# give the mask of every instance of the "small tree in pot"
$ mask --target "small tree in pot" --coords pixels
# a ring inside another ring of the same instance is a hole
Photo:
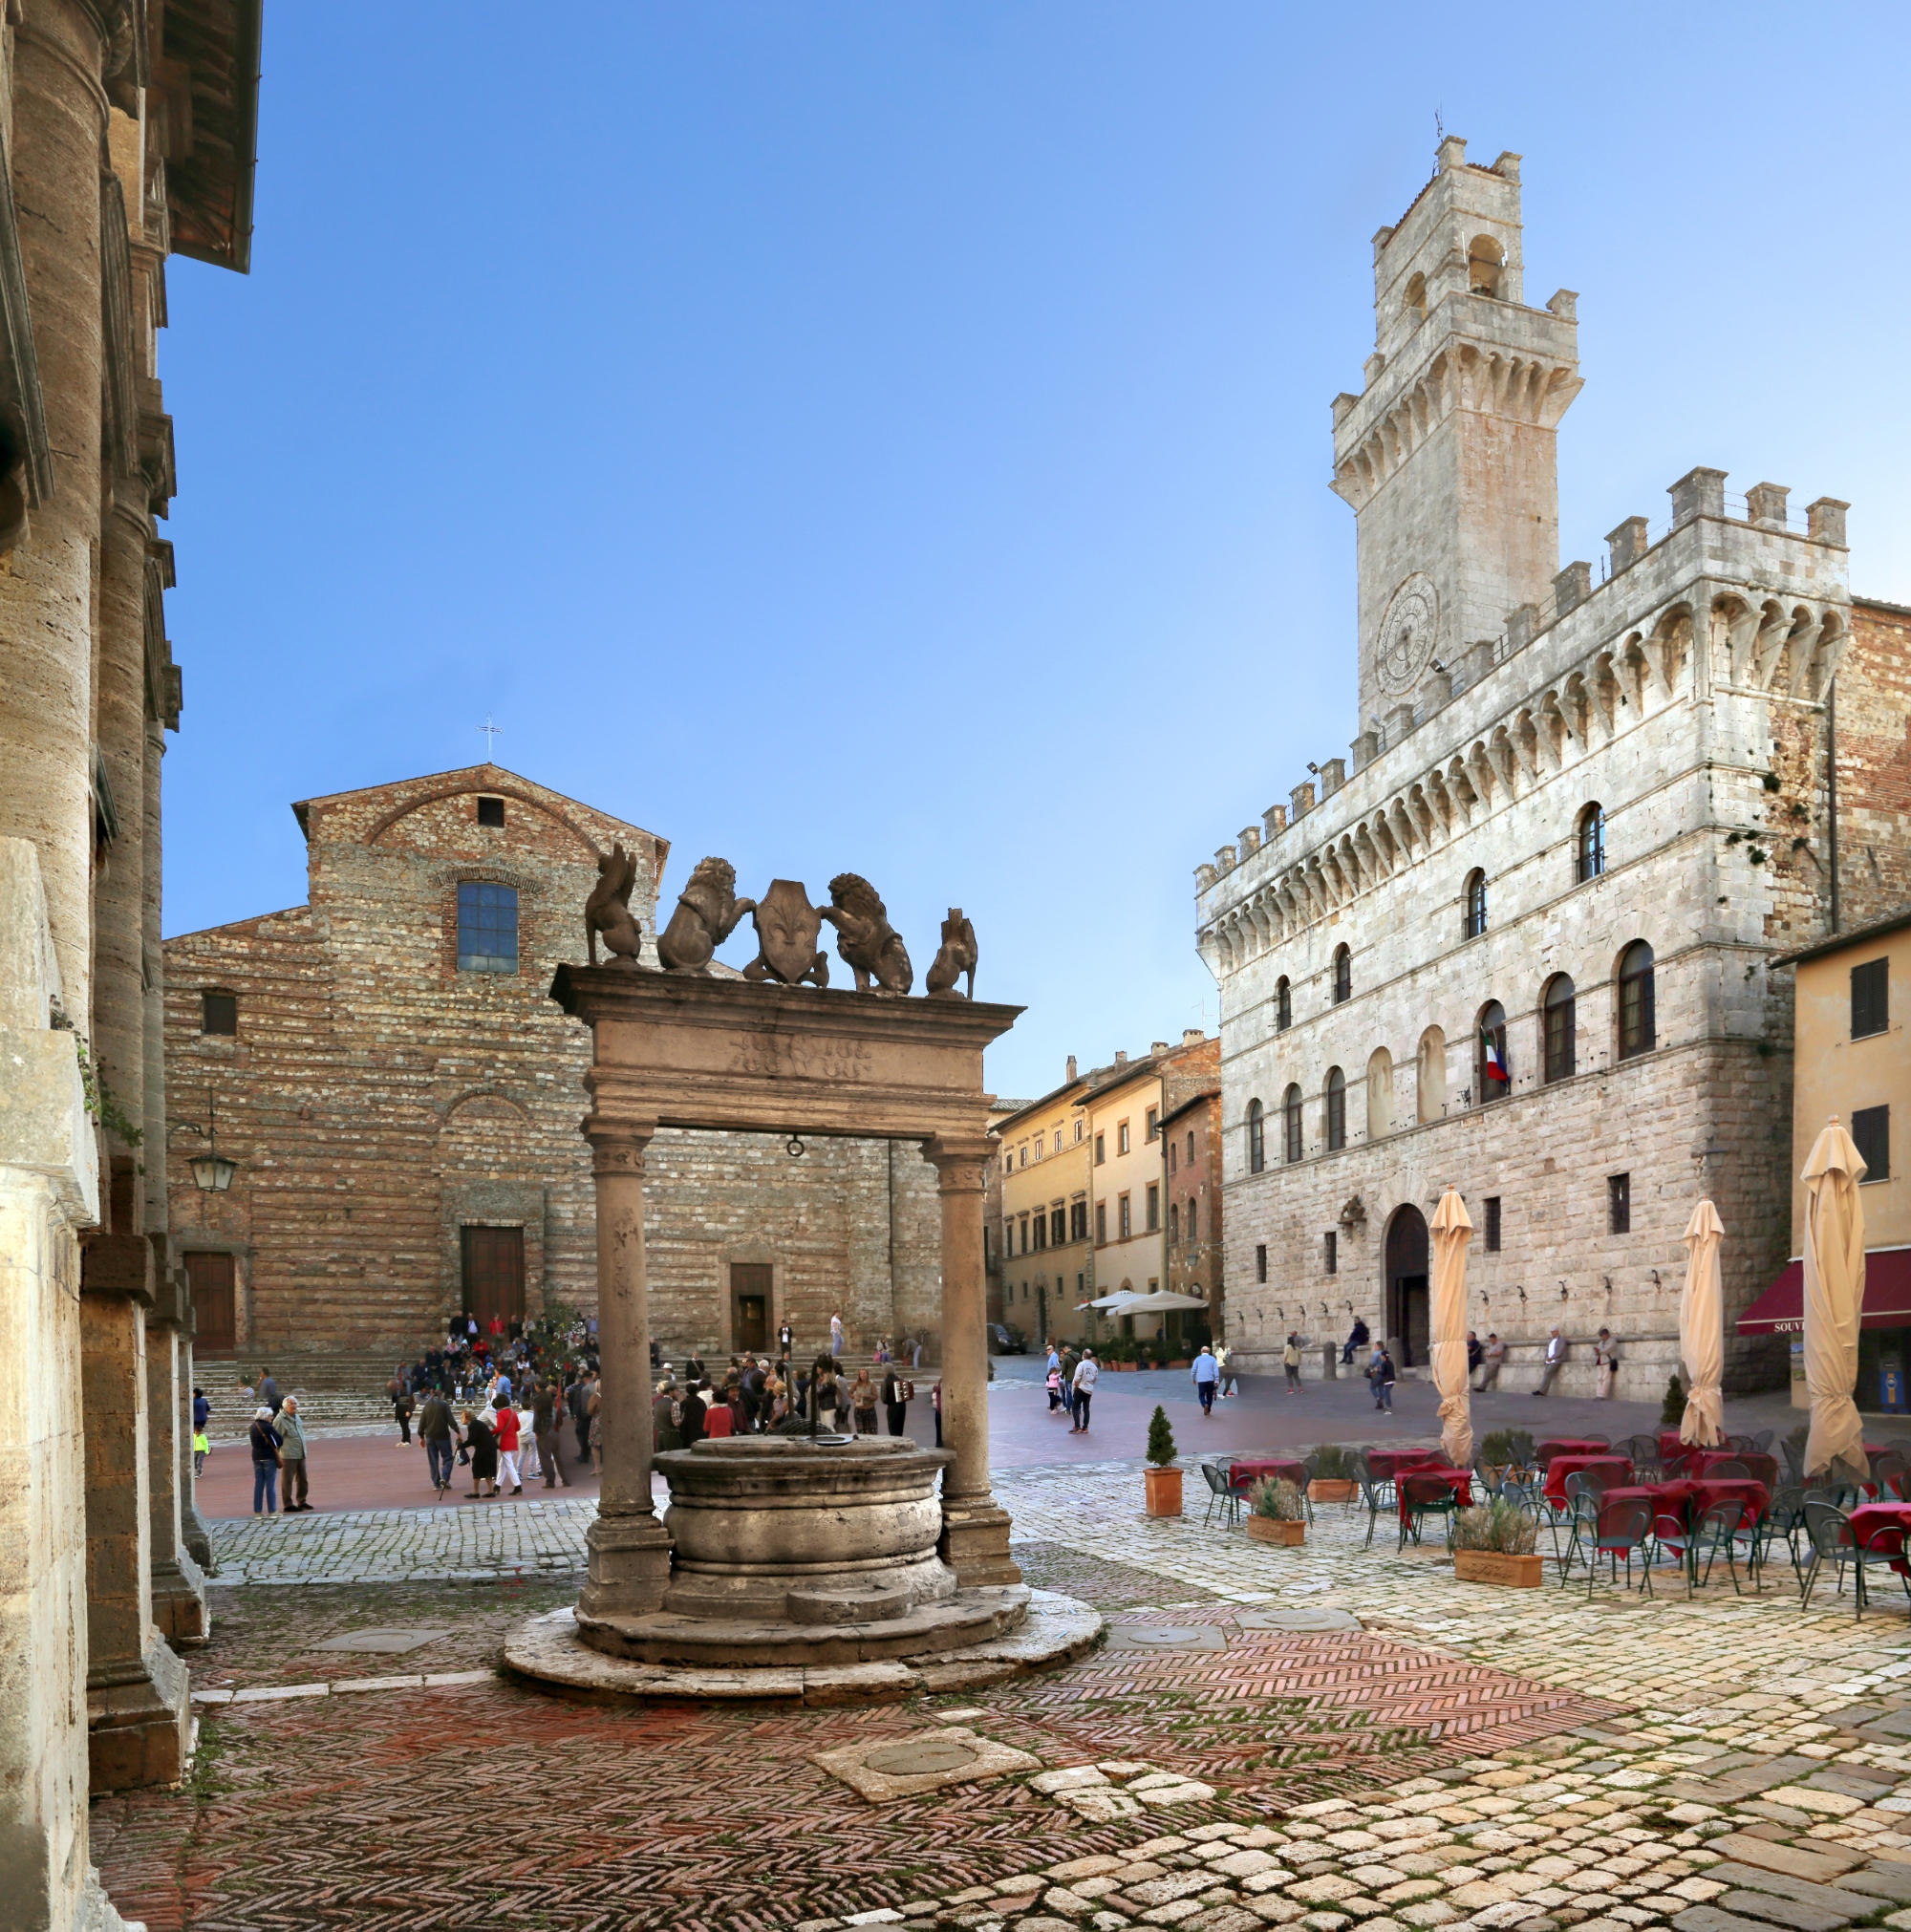
[[[1299,1489],[1293,1483],[1283,1478],[1267,1478],[1257,1483],[1252,1492],[1252,1512],[1245,1521],[1250,1538],[1291,1545],[1302,1544],[1305,1532],[1304,1507]]]
[[[1146,1456],[1149,1467],[1145,1470],[1147,1513],[1149,1516],[1179,1516],[1182,1513],[1182,1470],[1174,1465],[1177,1452],[1169,1420],[1163,1407],[1157,1404],[1150,1422]]]

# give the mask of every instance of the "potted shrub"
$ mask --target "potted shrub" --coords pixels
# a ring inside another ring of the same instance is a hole
[[[1660,1426],[1663,1430],[1676,1430],[1682,1426],[1686,1401],[1686,1391],[1678,1373],[1674,1370],[1669,1377],[1667,1387],[1662,1402]]]
[[[1454,1520],[1454,1561],[1456,1578],[1516,1588],[1538,1588],[1542,1581],[1542,1558],[1535,1551],[1537,1520],[1512,1503],[1497,1499],[1459,1512]]]
[[[1170,1424],[1163,1407],[1157,1404],[1150,1422],[1146,1454],[1148,1466],[1145,1471],[1148,1516],[1179,1516],[1182,1513],[1182,1470],[1175,1466],[1176,1449]]]
[[[1273,1478],[1258,1482],[1252,1492],[1252,1511],[1245,1520],[1250,1538],[1292,1546],[1304,1543],[1304,1507],[1299,1487],[1286,1479]]]
[[[1315,1472],[1309,1487],[1310,1497],[1317,1502],[1349,1502],[1357,1492],[1358,1484],[1353,1475],[1350,1457],[1343,1446],[1328,1445],[1317,1450],[1314,1458]]]

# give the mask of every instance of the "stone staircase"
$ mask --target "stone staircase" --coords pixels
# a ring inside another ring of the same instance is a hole
[[[296,1395],[304,1422],[311,1428],[384,1423],[396,1428],[391,1406],[383,1391],[398,1357],[396,1352],[272,1353],[266,1354],[281,1396]],[[244,1436],[258,1404],[256,1395],[247,1393],[261,1363],[249,1356],[194,1360],[194,1383],[205,1391],[211,1406],[207,1435],[213,1439]]]

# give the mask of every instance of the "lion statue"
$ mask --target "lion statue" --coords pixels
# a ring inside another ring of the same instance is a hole
[[[589,964],[597,964],[596,937],[601,931],[612,962],[635,967],[641,950],[641,929],[628,907],[636,875],[636,863],[631,854],[617,842],[611,853],[598,856],[598,880],[588,898],[585,912]]]
[[[872,887],[859,875],[845,872],[830,880],[831,906],[818,909],[822,917],[837,927],[839,956],[853,969],[858,991],[869,991],[873,977],[878,992],[907,996],[913,985],[913,969],[903,941],[889,922],[885,906]]]
[[[967,998],[974,999],[974,978],[978,954],[975,931],[960,908],[951,908],[941,929],[941,945],[926,977],[926,993],[933,998],[959,998],[964,996],[956,990],[958,977],[967,975]]]
[[[677,902],[670,921],[658,940],[658,959],[667,971],[705,974],[717,948],[726,940],[739,922],[755,908],[754,900],[736,898],[734,867],[724,859],[707,856],[698,864]]]

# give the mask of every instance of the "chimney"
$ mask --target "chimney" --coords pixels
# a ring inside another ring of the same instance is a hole
[[[1077,1057],[1071,1054],[1066,1057],[1066,1080],[1067,1084],[1074,1084],[1078,1079]]]
[[[1170,1043],[1165,1041],[1156,1041],[1151,1042],[1150,1049],[1150,1056],[1158,1056],[1170,1052]]]
[[[1117,1067],[1125,1067],[1127,1063],[1128,1056],[1125,1050],[1116,1050],[1114,1057],[1114,1063]]]
[[[1204,1030],[1197,1028],[1185,1028],[1183,1034],[1183,1045],[1188,1046],[1202,1042],[1206,1038]]]

